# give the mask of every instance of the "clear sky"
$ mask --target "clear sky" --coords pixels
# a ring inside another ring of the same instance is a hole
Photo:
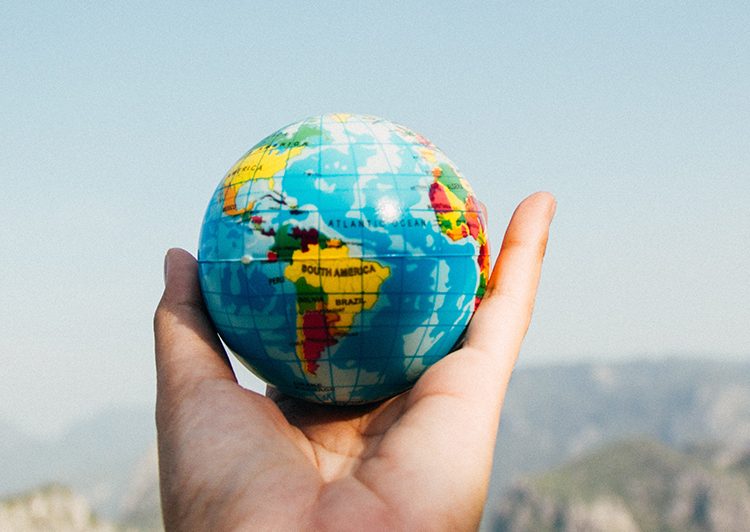
[[[750,357],[750,8],[748,2],[567,2],[566,3],[346,2],[221,3],[219,7],[196,2],[157,3],[9,2],[0,7],[0,173],[2,196],[0,232],[0,418],[37,433],[53,433],[72,420],[114,404],[149,404],[154,396],[151,318],[162,288],[162,253],[172,245],[195,251],[201,219],[210,196],[223,174],[246,149],[278,127],[309,115],[336,111],[375,114],[408,125],[434,141],[460,166],[490,210],[492,242],[496,251],[515,203],[537,189],[553,191],[559,202],[534,321],[521,357],[530,364],[704,353],[718,361]]]

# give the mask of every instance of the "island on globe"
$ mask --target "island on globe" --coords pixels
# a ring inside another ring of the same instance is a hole
[[[208,206],[201,230],[198,254],[200,281],[206,307],[223,341],[250,370],[285,394],[319,403],[354,404],[378,401],[408,389],[426,369],[450,352],[461,338],[485,291],[489,274],[489,250],[484,210],[460,170],[429,140],[408,128],[378,117],[347,114],[329,114],[298,121],[264,138],[237,161],[220,182]]]

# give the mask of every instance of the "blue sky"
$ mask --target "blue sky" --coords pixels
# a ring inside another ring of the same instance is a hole
[[[434,141],[460,166],[490,210],[492,242],[496,251],[514,205],[533,190],[549,189],[559,202],[534,321],[522,355],[525,363],[537,364],[701,353],[721,361],[750,357],[750,252],[750,7],[744,2],[574,2],[570,3],[336,2],[289,2],[281,4],[223,3],[221,8],[191,2],[110,4],[13,2],[0,8],[0,175],[2,182],[0,352],[4,383],[0,390],[0,418],[37,433],[54,433],[71,420],[113,404],[150,404],[154,395],[151,318],[161,290],[163,252],[172,245],[195,251],[201,219],[211,192],[230,165],[256,141],[285,124],[312,114],[336,111],[376,114],[408,125]]]

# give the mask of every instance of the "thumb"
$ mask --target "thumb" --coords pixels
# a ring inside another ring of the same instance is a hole
[[[170,249],[165,256],[165,289],[154,317],[155,347],[158,394],[169,396],[193,386],[203,379],[224,379],[236,381],[233,371],[223,347],[205,310],[199,286],[197,261],[187,251],[180,249]]]

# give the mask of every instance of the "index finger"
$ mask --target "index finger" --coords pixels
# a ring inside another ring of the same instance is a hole
[[[549,227],[555,211],[556,204],[553,196],[545,191],[532,195],[520,204],[513,215],[507,229],[498,258],[489,281],[487,291],[469,326],[465,345],[489,354],[506,353],[517,354],[530,322],[549,233]]]
[[[448,393],[463,397],[477,405],[493,405],[492,420],[496,417],[515,362],[530,321],[548,235],[549,227],[555,208],[554,198],[549,193],[536,193],[522,202],[512,216],[483,300],[472,318],[463,347],[434,364],[418,381],[410,397],[410,401],[417,401],[423,396]],[[493,397],[500,401],[487,400]]]

